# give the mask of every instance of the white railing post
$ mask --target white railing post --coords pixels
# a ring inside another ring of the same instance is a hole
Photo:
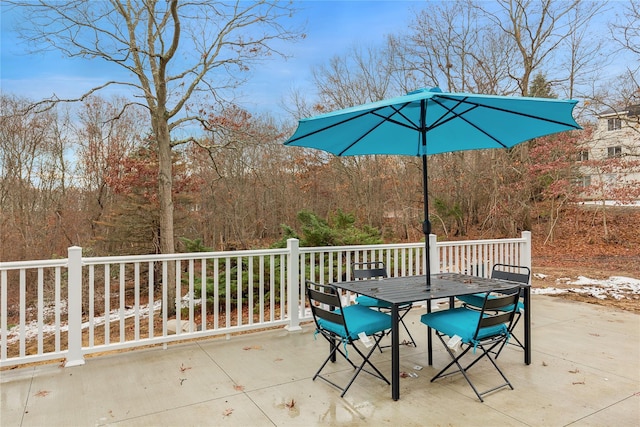
[[[300,323],[300,302],[301,288],[299,270],[300,262],[299,239],[287,239],[288,258],[287,269],[287,289],[289,324],[285,329],[286,329],[290,332],[301,330]]]
[[[520,265],[528,266],[531,270],[532,264],[532,235],[530,231],[522,231],[522,237],[525,241],[524,247],[521,252]]]
[[[434,234],[429,234],[429,247],[430,249],[429,254],[430,270],[431,274],[435,274],[440,273],[440,262],[439,249],[437,246],[437,236]]]
[[[68,282],[67,287],[68,299],[67,303],[68,313],[68,349],[64,366],[67,367],[83,365],[85,363],[82,352],[82,247],[73,246],[68,249]]]

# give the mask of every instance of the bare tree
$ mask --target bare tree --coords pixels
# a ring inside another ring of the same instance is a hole
[[[36,4],[29,2],[12,2],[23,10],[25,18],[22,34],[38,49],[56,49],[71,58],[98,58],[123,68],[132,76],[130,80],[110,81],[88,91],[79,100],[110,85],[123,86],[133,90],[135,95],[148,110],[157,146],[159,162],[158,176],[161,219],[161,251],[168,254],[174,251],[171,151],[173,147],[191,140],[191,137],[173,140],[170,135],[186,123],[201,120],[198,111],[187,104],[200,92],[205,92],[216,100],[225,95],[224,90],[237,84],[239,78],[253,62],[278,52],[273,48],[278,40],[294,40],[299,34],[281,25],[281,19],[291,14],[291,7],[274,1],[244,2],[178,1],[137,0],[133,1],[111,0],[103,2],[76,0],[65,2],[42,0]],[[54,96],[40,104],[38,108],[47,107],[61,100]]]
[[[500,36],[492,27],[483,24],[478,18],[478,10],[470,7],[466,1],[454,1],[432,6],[419,12],[410,27],[411,33],[405,48],[408,54],[404,66],[405,72],[414,74],[422,81],[422,85],[437,85],[447,91],[460,92],[509,93],[510,89],[504,86],[513,55],[511,44],[501,43]]]
[[[314,82],[318,91],[320,100],[316,108],[322,112],[341,108],[345,108],[368,102],[377,101],[389,96],[392,89],[390,85],[391,73],[390,62],[381,48],[372,46],[367,47],[353,46],[350,51],[341,56],[335,56],[331,58],[326,66],[320,65],[312,69]]]
[[[277,1],[231,2],[204,0],[181,1],[177,0],[109,0],[105,1],[75,0],[64,2],[53,0],[41,0],[36,3],[16,0],[11,2],[23,11],[24,19],[21,34],[38,49],[54,49],[71,58],[100,59],[125,70],[127,77],[121,80],[109,81],[88,91],[77,99],[67,99],[63,101],[81,100],[94,93],[109,86],[121,86],[133,91],[140,104],[148,109],[159,161],[158,178],[160,207],[161,253],[175,252],[172,189],[172,149],[178,145],[193,140],[191,136],[171,139],[183,125],[201,120],[199,113],[201,109],[194,105],[198,95],[206,95],[218,102],[243,79],[253,63],[270,55],[281,53],[275,48],[279,41],[295,40],[301,34],[284,26],[282,21],[293,12],[292,6]],[[62,100],[55,96],[35,106],[40,109],[48,107]]]
[[[71,176],[70,167],[65,155],[69,147],[69,141],[66,132],[68,121],[66,116],[59,117],[56,111],[49,111],[43,114],[21,114],[31,101],[23,98],[0,96],[0,140],[2,144],[0,151],[0,231],[3,237],[0,241],[0,258],[20,260],[50,256],[53,252],[61,256],[60,245],[76,243],[74,239],[65,233],[62,221],[68,202],[65,198]],[[42,253],[41,241],[49,242],[48,253]]]
[[[98,226],[103,216],[111,207],[113,193],[109,188],[107,178],[118,174],[123,161],[135,148],[140,146],[145,136],[151,130],[145,125],[144,112],[138,105],[122,110],[129,100],[118,96],[109,101],[97,96],[90,96],[83,101],[78,116],[75,133],[76,137],[79,185],[85,195],[85,202],[83,210],[87,216],[88,227],[91,239],[96,239],[98,235]],[[112,119],[118,115],[118,120]]]
[[[640,57],[640,4],[635,0],[628,0],[620,11],[618,17],[618,21],[611,24],[610,27],[613,38],[624,48],[632,52],[637,56]]]
[[[566,62],[559,61],[558,56],[563,47],[572,50],[569,68],[564,76],[560,76],[558,81],[574,78],[578,72],[595,64],[598,60],[592,49],[583,43],[585,29],[603,7],[603,3],[578,0],[559,2],[551,0],[497,0],[497,11],[487,3],[479,2],[473,5],[507,37],[502,38],[502,45],[518,53],[520,60],[510,64],[509,78],[516,82],[521,95],[527,96],[534,72],[543,70],[554,65],[559,66]],[[594,42],[592,37],[589,41]]]

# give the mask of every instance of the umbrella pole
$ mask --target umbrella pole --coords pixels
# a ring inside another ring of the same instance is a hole
[[[424,213],[423,232],[425,236],[426,266],[426,289],[430,292],[431,284],[430,251],[429,237],[431,233],[431,224],[429,218],[428,186],[427,153],[427,133],[426,118],[427,108],[426,99],[421,99],[420,104],[421,109],[420,116],[420,127],[422,151],[423,188],[424,206]]]
[[[425,236],[426,265],[427,290],[430,290],[431,281],[430,254],[430,248],[429,237],[431,233],[431,223],[429,219],[428,187],[427,160],[426,154],[422,154],[422,159],[423,179],[424,213],[423,232]]]

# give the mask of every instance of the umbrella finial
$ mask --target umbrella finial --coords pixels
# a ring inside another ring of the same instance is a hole
[[[421,88],[407,93],[407,95],[411,95],[416,94],[428,92],[435,93],[443,93],[443,91],[438,87],[433,87],[431,88]]]

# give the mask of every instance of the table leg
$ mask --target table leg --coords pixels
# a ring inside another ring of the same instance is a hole
[[[524,357],[526,366],[531,364],[531,311],[530,307],[531,291],[531,286],[526,286],[524,290],[524,311],[525,309],[524,318]]]
[[[395,402],[399,399],[400,393],[400,378],[399,347],[399,318],[398,307],[397,303],[392,305],[391,316],[392,323],[391,330],[392,365],[392,398]]]
[[[432,331],[430,327],[427,327],[427,339],[428,361],[428,366],[432,366],[433,362],[432,341]],[[431,313],[432,309],[431,308],[431,300],[427,300],[427,313]]]

